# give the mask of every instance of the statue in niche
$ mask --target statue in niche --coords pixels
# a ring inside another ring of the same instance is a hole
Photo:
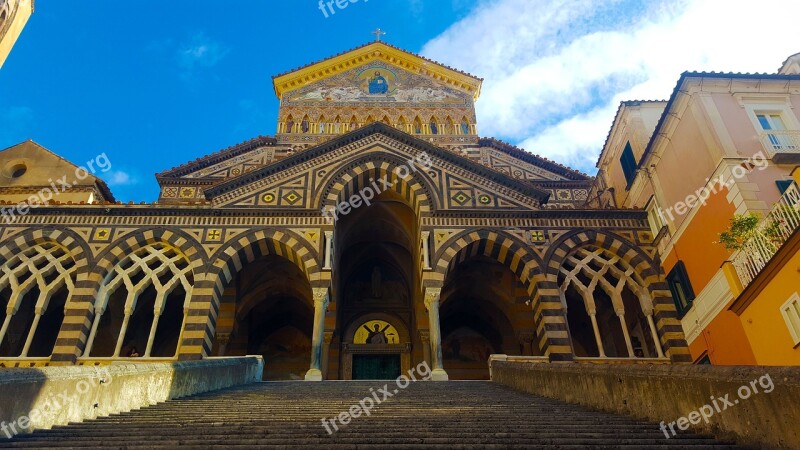
[[[372,281],[371,285],[372,289],[372,296],[375,298],[380,298],[382,295],[382,287],[381,289],[382,277],[381,272],[378,266],[374,266],[372,273]]]
[[[370,330],[365,323],[363,326],[369,334],[367,341],[368,344],[387,344],[388,340],[385,331],[391,326],[388,324],[381,330],[379,324],[374,324],[374,330]]]

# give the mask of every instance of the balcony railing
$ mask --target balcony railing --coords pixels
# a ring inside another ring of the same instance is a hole
[[[791,162],[796,159],[800,159],[800,131],[774,131],[761,132],[761,140],[766,151],[771,159],[785,160],[787,162]],[[780,163],[782,161],[775,161]]]
[[[744,246],[733,255],[731,261],[744,288],[751,283],[796,229],[800,228],[800,190],[796,183],[792,183],[772,209],[758,225],[752,238],[745,242]]]

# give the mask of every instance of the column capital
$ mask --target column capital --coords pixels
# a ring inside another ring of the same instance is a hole
[[[418,330],[419,335],[421,340],[423,344],[427,345],[430,341],[430,334],[429,330]]]
[[[521,331],[517,332],[517,337],[521,344],[527,344],[533,342],[535,338],[535,332],[531,331]]]
[[[325,331],[323,335],[323,341],[325,344],[329,344],[331,343],[334,332],[332,331]]]
[[[328,309],[327,308],[329,301],[329,288],[326,287],[322,288],[312,288],[313,293],[313,297],[315,308],[319,307],[324,309]]]
[[[433,305],[436,304],[437,309],[438,307],[438,303],[440,299],[441,293],[441,288],[425,287],[425,294],[424,300],[426,309],[430,310]]]

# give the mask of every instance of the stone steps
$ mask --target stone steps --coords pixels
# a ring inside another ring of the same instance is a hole
[[[737,448],[732,442],[719,442],[708,436],[684,433],[667,440],[657,425],[529,395],[489,382],[418,382],[394,393],[395,383],[388,384],[393,396],[371,410],[371,415],[354,418],[330,435],[322,425],[321,418],[332,419],[385,385],[377,382],[271,382],[254,384],[167,402],[142,409],[0,441],[2,448],[260,448],[301,448],[318,447],[327,450],[376,448],[384,449],[437,448],[470,449],[513,448],[528,449],[543,448],[714,449]]]

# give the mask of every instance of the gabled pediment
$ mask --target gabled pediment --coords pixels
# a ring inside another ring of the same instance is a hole
[[[363,46],[303,67],[273,77],[275,92],[279,99],[283,99],[285,94],[354,69],[354,68],[378,61],[407,72],[421,75],[438,81],[445,85],[470,95],[474,101],[478,98],[483,80],[476,77],[382,42],[373,42]]]
[[[205,196],[216,207],[270,207],[301,210],[319,210],[330,198],[331,194],[355,178],[361,183],[378,182],[376,178],[387,170],[404,174],[407,169],[395,169],[426,157],[430,159],[428,164],[416,163],[406,176],[419,186],[427,202],[436,210],[527,209],[537,209],[548,199],[548,193],[529,184],[496,171],[463,156],[440,148],[380,123],[375,123],[277,162],[206,189]]]

